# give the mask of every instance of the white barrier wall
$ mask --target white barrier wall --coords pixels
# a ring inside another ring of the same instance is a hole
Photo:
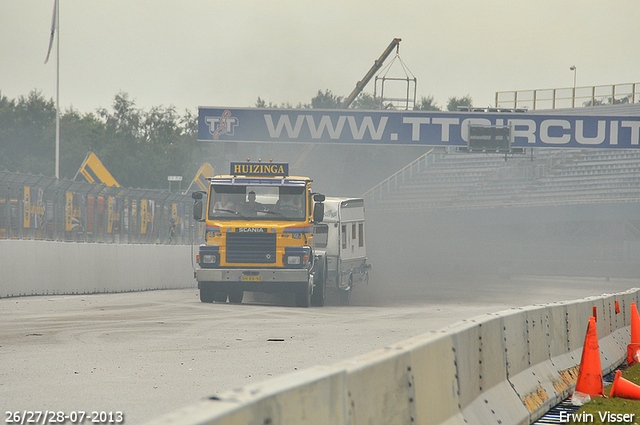
[[[572,392],[576,382],[588,321],[596,306],[602,371],[607,374],[626,359],[626,346],[630,340],[630,303],[640,301],[640,289],[633,289],[623,293],[589,298],[576,301],[524,307],[464,320],[437,332],[432,332],[328,367],[315,367],[204,400],[149,423],[156,425],[307,424],[382,425],[415,423],[439,425],[488,424],[531,424]],[[616,313],[616,300],[620,309]]]
[[[462,321],[442,330],[430,333],[330,366],[313,368],[226,393],[185,408],[150,423],[191,425],[270,424],[376,424],[385,425],[414,423],[447,425],[480,424],[530,424],[571,393],[575,385],[588,321],[595,306],[602,368],[606,374],[624,361],[630,337],[631,302],[640,303],[640,290],[634,289],[623,293],[586,298],[576,301],[524,307]],[[62,243],[39,241],[0,241],[0,297],[31,295],[97,293],[195,287],[192,277],[191,250],[190,246]]]
[[[28,295],[66,294],[120,292],[160,289],[195,287],[191,262],[191,247],[181,245],[70,243],[47,241],[11,240],[0,240],[0,297],[7,297]]]

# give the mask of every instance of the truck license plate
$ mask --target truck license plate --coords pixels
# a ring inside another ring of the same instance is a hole
[[[241,281],[261,281],[263,280],[262,276],[243,276],[245,275],[241,276]]]

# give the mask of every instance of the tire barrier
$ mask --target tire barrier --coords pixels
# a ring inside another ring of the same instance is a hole
[[[407,424],[412,423],[440,425],[485,424],[531,424],[572,393],[575,386],[589,319],[596,312],[602,374],[609,373],[625,360],[630,337],[631,303],[639,303],[640,289],[631,289],[625,292],[573,301],[523,307],[461,321],[439,331],[428,333],[373,352],[328,366],[319,366],[224,393],[178,410],[149,423],[149,425],[314,424]]]
[[[47,241],[13,240],[0,241],[0,298],[29,295],[76,294],[122,292],[162,289],[170,289],[195,287],[196,283],[191,278],[192,274],[190,249],[189,245],[172,245],[71,243]]]

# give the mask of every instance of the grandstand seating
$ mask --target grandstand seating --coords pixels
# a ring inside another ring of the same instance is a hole
[[[417,170],[413,169],[408,177],[406,172],[402,171],[382,182],[364,195],[370,207],[383,210],[390,209],[477,208],[516,205],[556,204],[616,201],[636,201],[640,199],[640,151],[628,150],[605,150],[589,149],[581,150],[537,149],[528,155],[508,156],[503,155],[431,152],[425,155],[432,158],[421,160],[424,165]]]

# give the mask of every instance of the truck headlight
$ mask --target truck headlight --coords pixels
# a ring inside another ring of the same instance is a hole
[[[201,245],[197,257],[199,266],[205,268],[213,268],[217,267],[221,259],[220,257],[219,246],[215,245]]]
[[[292,247],[285,247],[285,253],[283,257],[283,264],[285,267],[298,269],[306,267],[309,263],[309,259],[311,251],[311,247],[304,247],[294,246]]]
[[[205,254],[201,256],[202,263],[213,264],[217,263],[216,262],[216,255],[214,254]]]

